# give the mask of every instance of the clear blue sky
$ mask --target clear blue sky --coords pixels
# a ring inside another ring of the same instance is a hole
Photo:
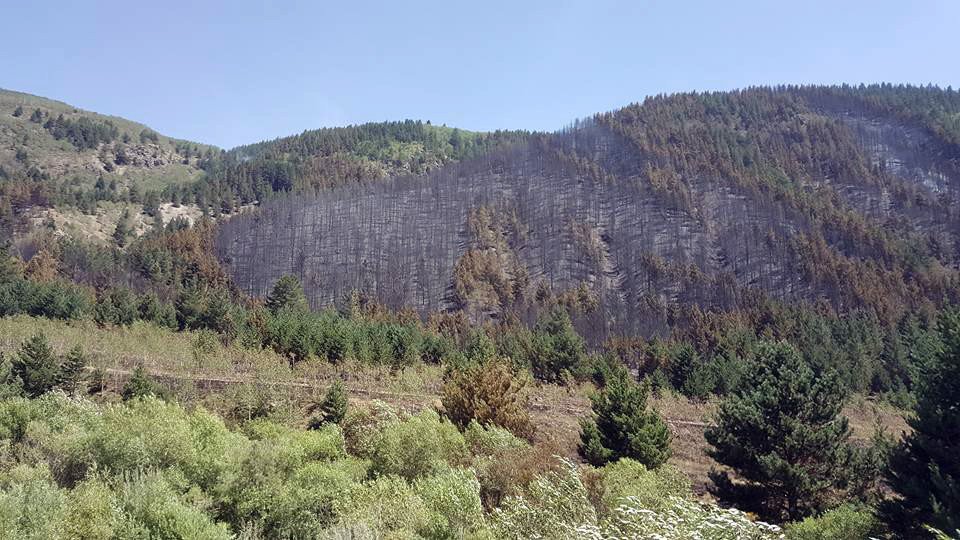
[[[326,126],[411,117],[471,129],[519,128],[553,130],[578,117],[616,108],[651,94],[689,90],[725,89],[774,83],[905,82],[960,86],[960,2],[955,0],[661,1],[401,1],[210,2],[62,1],[32,0],[6,3],[2,9],[4,46],[0,61],[0,86],[62,100],[82,108],[142,121],[165,134],[228,147]]]

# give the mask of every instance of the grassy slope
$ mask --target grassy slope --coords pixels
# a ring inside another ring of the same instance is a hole
[[[29,163],[49,172],[55,181],[78,178],[81,184],[91,187],[101,173],[108,179],[117,178],[127,185],[137,184],[146,189],[158,189],[170,184],[187,182],[198,178],[201,174],[195,163],[185,165],[176,161],[161,167],[132,167],[118,168],[113,174],[104,171],[96,149],[78,151],[66,140],[57,140],[39,124],[31,122],[29,118],[34,109],[39,109],[55,117],[61,114],[70,120],[83,116],[102,121],[109,121],[118,127],[121,137],[125,134],[130,137],[131,145],[139,145],[139,134],[148,126],[122,118],[82,110],[65,103],[23,93],[0,89],[0,165],[11,172],[22,172],[26,167],[15,159],[18,148],[26,150]],[[160,135],[157,147],[163,152],[175,155],[175,145],[186,142]],[[205,151],[216,147],[190,142],[193,146]],[[14,118],[13,113],[19,105],[23,108],[23,115]]]
[[[54,349],[61,354],[79,343],[90,356],[92,366],[107,371],[111,388],[117,392],[133,367],[140,365],[176,389],[181,397],[198,401],[215,410],[223,410],[224,400],[234,399],[252,385],[264,385],[279,400],[287,400],[300,407],[321,395],[333,380],[345,380],[354,403],[378,399],[412,411],[437,406],[442,382],[442,370],[439,366],[419,365],[395,372],[389,368],[307,361],[290,368],[286,360],[269,350],[255,350],[215,343],[203,353],[197,343],[203,340],[198,332],[173,332],[142,323],[126,328],[100,328],[90,322],[72,323],[18,316],[0,319],[0,352],[12,355],[23,340],[40,331],[47,335]],[[660,411],[672,427],[674,456],[671,461],[689,475],[700,491],[708,483],[707,474],[715,464],[707,457],[703,430],[710,423],[716,402],[698,403],[671,394],[653,398],[652,405]],[[589,394],[593,389],[590,384],[570,388],[551,385],[539,385],[532,394],[531,408],[538,431],[537,440],[567,457],[575,458],[579,432],[579,419],[589,412]],[[869,440],[877,425],[885,427],[890,434],[898,435],[907,428],[901,413],[888,406],[855,397],[844,411],[850,419],[855,440]]]

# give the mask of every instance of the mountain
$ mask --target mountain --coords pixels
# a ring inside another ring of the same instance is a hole
[[[801,303],[845,314],[859,309],[891,324],[908,312],[924,312],[960,297],[960,92],[931,87],[878,85],[781,87],[659,96],[576,123],[558,134],[530,134],[420,175],[401,174],[371,185],[347,184],[307,195],[278,197],[221,225],[217,252],[238,286],[255,295],[264,295],[284,273],[299,276],[314,307],[332,305],[356,289],[396,309],[411,307],[422,313],[464,311],[474,320],[532,319],[541,306],[561,301],[581,314],[577,327],[595,342],[620,334],[664,335],[693,308],[739,313],[771,302]],[[304,141],[292,139],[244,151],[279,156]]]

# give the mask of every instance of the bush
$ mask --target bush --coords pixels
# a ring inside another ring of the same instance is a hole
[[[822,539],[841,540],[862,540],[878,533],[878,521],[872,509],[847,504],[828,511],[817,517],[808,517],[802,521],[791,524],[786,527],[786,535],[789,540],[818,540]]]
[[[190,504],[158,473],[137,474],[122,484],[118,498],[121,508],[123,519],[120,524],[117,536],[121,538],[201,538],[205,540],[228,539],[233,538],[226,524],[215,523],[203,509]]]
[[[666,499],[670,496],[684,498],[691,496],[690,481],[684,473],[672,466],[663,466],[655,470],[650,470],[641,463],[628,458],[624,458],[603,467],[597,471],[599,478],[599,488],[596,499],[598,508],[607,515],[616,509],[626,497],[632,497],[644,508],[656,511],[667,510]]]
[[[411,480],[442,471],[449,465],[454,465],[463,461],[467,455],[466,445],[463,436],[451,422],[441,418],[435,411],[427,410],[406,420],[385,425],[375,440],[371,468],[372,472],[377,475],[393,474]]]
[[[445,415],[462,430],[475,421],[485,426],[496,425],[507,429],[520,437],[532,437],[533,429],[528,410],[527,379],[515,376],[510,366],[504,360],[488,359],[481,364],[453,374],[444,386],[441,398]]]
[[[66,509],[66,494],[56,486],[49,471],[45,466],[33,467],[18,465],[0,475],[0,537],[14,539],[30,539],[43,540],[60,536],[63,532]]]
[[[124,400],[128,400],[152,396],[166,400],[169,396],[168,390],[151,378],[142,366],[137,366],[134,370],[131,376],[124,386],[121,394]]]
[[[486,527],[480,496],[480,487],[474,472],[466,469],[448,469],[437,474],[419,479],[414,484],[415,491],[431,514],[426,525],[421,533],[428,538],[463,538],[469,534],[478,532]]]

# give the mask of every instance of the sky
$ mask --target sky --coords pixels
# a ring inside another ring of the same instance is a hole
[[[643,100],[644,96],[683,91],[723,90],[761,84],[895,82],[960,86],[959,0],[823,0],[585,1],[367,1],[363,0],[259,2],[249,1],[30,1],[8,2],[3,8],[3,52],[0,56],[0,87],[64,101],[78,107],[142,122],[164,134],[226,148],[326,126],[411,118],[473,130],[518,129],[555,131],[573,120]]]

